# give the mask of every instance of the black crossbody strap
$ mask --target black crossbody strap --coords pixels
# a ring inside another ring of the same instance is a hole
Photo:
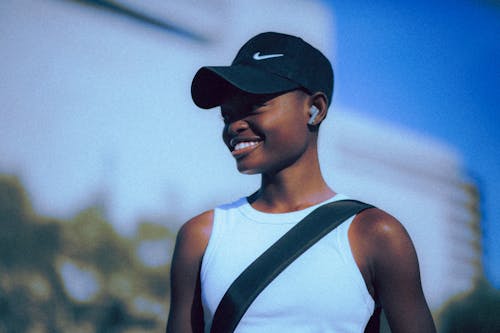
[[[233,332],[241,318],[253,301],[267,285],[298,257],[319,240],[351,216],[373,206],[354,200],[339,200],[320,206],[298,223],[246,268],[231,285],[220,302],[215,312],[210,333],[228,333]]]

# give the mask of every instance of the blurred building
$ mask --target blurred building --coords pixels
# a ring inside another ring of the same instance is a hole
[[[329,121],[324,124],[332,134],[327,138],[323,136],[320,145],[322,160],[326,176],[338,191],[371,203],[387,211],[400,220],[404,225],[413,239],[420,262],[423,287],[431,309],[435,311],[441,307],[453,296],[473,289],[482,274],[479,195],[474,182],[466,173],[458,153],[443,143],[407,130],[399,128],[371,119],[362,118],[354,112],[340,109],[333,112]]]

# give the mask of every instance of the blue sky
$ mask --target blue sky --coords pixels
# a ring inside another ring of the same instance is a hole
[[[326,1],[335,11],[336,56],[335,62],[336,84],[333,103],[351,106],[360,113],[418,131],[439,139],[454,147],[463,157],[466,171],[478,186],[482,197],[482,221],[485,274],[495,287],[500,288],[500,251],[496,243],[500,236],[500,228],[497,222],[500,218],[500,155],[499,109],[500,99],[498,91],[500,86],[500,44],[498,38],[500,31],[500,7],[488,1],[461,1],[452,2],[440,1],[435,2],[385,1],[370,2],[360,1]]]

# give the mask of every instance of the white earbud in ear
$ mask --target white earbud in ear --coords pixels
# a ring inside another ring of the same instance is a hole
[[[310,118],[308,122],[309,125],[313,125],[316,118],[320,111],[319,110],[316,106],[313,105],[310,109],[311,114]]]

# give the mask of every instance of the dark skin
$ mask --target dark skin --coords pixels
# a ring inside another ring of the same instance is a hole
[[[336,194],[327,184],[320,171],[317,149],[318,126],[326,116],[328,103],[324,94],[318,93],[310,95],[300,90],[277,95],[255,95],[236,93],[220,107],[225,123],[223,139],[235,158],[238,170],[247,174],[261,174],[261,188],[247,199],[254,208],[263,212],[280,213],[299,210],[321,202]],[[435,332],[433,320],[422,291],[417,256],[411,240],[401,223],[382,210],[374,208],[364,211],[356,216],[348,232],[349,241],[356,262],[364,279],[367,289],[375,301],[383,307],[392,332]],[[201,305],[199,273],[203,254],[207,246],[213,224],[213,211],[207,211],[186,222],[178,233],[171,271],[171,304],[167,329],[167,333],[203,332],[203,311]],[[308,125],[311,105],[316,106],[320,111],[313,125]]]

